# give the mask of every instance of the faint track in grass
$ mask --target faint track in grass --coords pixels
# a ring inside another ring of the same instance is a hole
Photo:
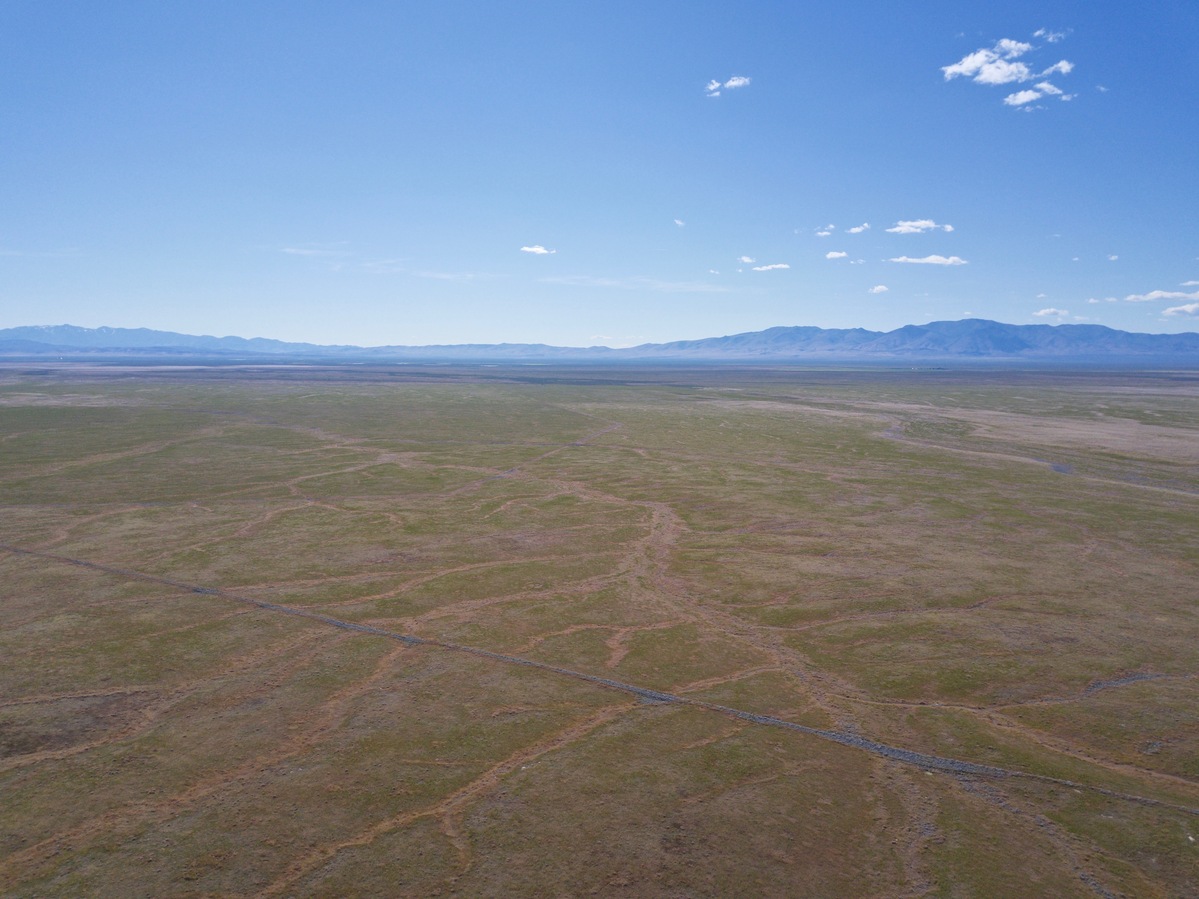
[[[447,496],[454,496],[471,491],[492,481],[508,478],[518,473],[524,468],[547,458],[567,449],[586,446],[589,442],[602,435],[621,428],[622,424],[614,423],[570,442],[562,444],[556,444],[549,450],[504,470],[470,482],[448,491]]]
[[[0,543],[0,550],[19,556],[42,559],[135,580],[169,586],[188,592],[246,604],[265,611],[306,619],[345,631],[386,638],[411,646],[438,649],[544,671],[631,695],[646,703],[690,707],[714,712],[755,724],[790,730],[864,751],[883,759],[958,776],[970,776],[996,779],[1017,778],[1075,789],[1084,789],[1112,798],[1171,809],[1199,817],[1199,808],[1056,777],[917,752],[874,741],[847,731],[812,727],[770,716],[644,687],[535,660],[456,643],[395,632],[365,624],[340,619],[311,610],[258,600],[218,588],[203,586],[95,562]]]
[[[159,824],[179,814],[212,795],[244,782],[319,744],[335,726],[350,701],[360,696],[379,682],[404,648],[396,647],[377,664],[372,674],[348,684],[317,706],[310,719],[311,727],[274,745],[271,750],[230,767],[220,766],[176,794],[133,801],[108,809],[50,836],[0,861],[0,876],[18,869],[35,869],[49,861],[66,845],[77,845],[104,835],[111,837],[114,833],[131,831],[148,824]],[[302,656],[289,661],[290,668],[302,667],[312,663],[313,656]],[[296,645],[294,641],[286,648],[293,649]]]
[[[880,435],[903,443],[923,448],[970,456],[1029,464],[1045,469],[1051,469],[1051,464],[1040,458],[996,450],[966,448],[913,437],[893,429],[889,429]],[[1085,473],[1070,470],[1069,477],[1101,484],[1123,487],[1129,487],[1193,499],[1199,498],[1199,490],[1189,489],[1182,487],[1171,487]]]
[[[402,829],[424,818],[435,818],[441,823],[443,833],[458,852],[460,866],[467,869],[470,864],[469,845],[461,832],[460,817],[463,807],[471,801],[494,790],[505,777],[543,756],[563,749],[630,711],[634,706],[628,703],[603,709],[517,751],[506,759],[492,766],[443,799],[423,808],[404,812],[374,823],[354,836],[335,842],[312,848],[272,882],[254,894],[261,897],[274,896],[283,893],[300,881],[319,872],[342,852],[370,845],[386,834]]]

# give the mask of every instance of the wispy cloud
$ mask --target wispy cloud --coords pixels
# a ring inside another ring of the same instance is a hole
[[[969,78],[974,83],[987,86],[998,86],[1031,82],[1043,79],[1033,87],[1011,93],[1004,97],[1003,103],[1012,107],[1031,108],[1027,105],[1050,95],[1064,101],[1073,100],[1077,94],[1069,94],[1045,79],[1054,74],[1068,75],[1075,65],[1064,58],[1038,71],[1023,58],[1038,49],[1031,43],[1005,38],[988,47],[984,47],[964,56],[960,61],[941,68],[946,81],[961,77]],[[1060,42],[1067,34],[1040,29],[1033,36],[1051,44]]]
[[[737,261],[744,264],[752,264],[756,262],[755,258],[744,255],[737,257]]]
[[[830,230],[819,230],[815,232],[816,236],[821,237],[826,237],[831,235],[832,231]]]
[[[1024,90],[1010,94],[1004,98],[1003,102],[1007,105],[1012,106],[1021,106],[1037,100],[1043,95],[1035,90]]]
[[[685,227],[686,223],[682,220],[675,218],[673,220],[674,224],[680,228]]]
[[[305,244],[297,246],[280,247],[280,252],[287,255],[310,257],[344,257],[349,255],[345,241],[329,244]]]
[[[646,290],[667,293],[729,293],[729,288],[701,281],[668,281],[639,276],[620,278],[597,277],[584,275],[571,276],[549,277],[539,279],[541,283],[546,283],[570,286],[590,287],[629,290]]]
[[[889,288],[885,285],[880,284],[869,288],[867,292],[871,294],[880,294],[888,292]]]
[[[861,225],[847,229],[847,233],[852,234],[860,234],[870,229],[870,223],[864,223]]]
[[[522,246],[520,249],[521,252],[537,255],[548,255],[557,253],[556,249],[548,249],[541,245],[534,245],[530,246]]]
[[[1069,315],[1069,311],[1067,310],[1050,307],[1031,313],[1037,317],[1052,317],[1063,318]]]
[[[1163,312],[1164,315],[1173,316],[1183,315],[1184,316],[1199,317],[1199,302],[1168,308]]]
[[[479,280],[491,280],[496,277],[490,274],[471,272],[447,272],[423,270],[415,270],[407,272],[415,277],[436,280],[459,282],[467,282]]]
[[[953,256],[947,257],[939,255],[930,255],[922,258],[915,258],[904,256],[891,258],[887,261],[898,263],[923,264],[929,264],[947,266],[967,265],[967,261],[957,256]]]
[[[1189,280],[1184,282],[1181,282],[1180,286],[1187,287],[1195,286],[1199,286],[1199,280]]]
[[[1116,261],[1119,259],[1119,255],[1111,254],[1107,256],[1107,260],[1110,261]]]
[[[409,271],[403,261],[398,259],[378,259],[362,261],[358,267],[362,271],[372,274],[407,274]]]
[[[710,80],[705,87],[705,92],[708,97],[717,97],[721,95],[722,89],[729,90],[737,89],[747,86],[751,83],[752,79],[746,76],[735,75],[723,82],[715,79]]]
[[[762,271],[783,270],[790,269],[790,265],[785,263],[777,263],[775,264],[771,264],[753,267],[752,271]]]
[[[1033,36],[1042,39],[1051,44],[1059,42],[1067,36],[1068,32],[1054,32],[1045,28],[1041,28],[1034,32]]]
[[[1154,290],[1144,294],[1133,294],[1125,297],[1125,301],[1130,302],[1148,302],[1164,300],[1199,300],[1199,291],[1191,293],[1175,291]]]
[[[953,225],[940,225],[929,218],[918,218],[913,221],[894,223],[894,228],[887,228],[887,234],[923,234],[927,231],[953,231]]]
[[[923,233],[937,230],[947,232],[955,231],[953,225],[940,225],[930,219],[921,220],[901,220],[894,226],[885,230],[889,233],[908,234]]]
[[[464,282],[495,280],[499,276],[490,273],[476,272],[449,272],[433,270],[413,269],[402,259],[374,259],[355,263],[353,269],[371,274],[382,275],[401,275],[432,280]],[[345,266],[338,265],[339,270]]]
[[[835,259],[839,259],[848,257],[848,253],[843,251],[831,251],[825,254],[825,258],[831,260]]]

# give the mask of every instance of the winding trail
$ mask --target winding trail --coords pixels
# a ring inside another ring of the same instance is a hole
[[[341,630],[394,640],[406,645],[431,648],[483,658],[505,664],[537,669],[631,695],[645,703],[691,707],[718,713],[754,724],[790,730],[867,752],[888,760],[953,775],[992,778],[1018,778],[1077,789],[1084,789],[1106,796],[1146,805],[1168,808],[1199,817],[1199,807],[1183,806],[1150,797],[1126,793],[1055,777],[917,752],[874,741],[844,730],[822,729],[685,696],[656,690],[535,660],[456,643],[395,632],[326,615],[314,611],[251,598],[218,588],[192,584],[160,576],[76,558],[0,543],[0,550],[15,555],[71,565],[129,579],[172,587],[186,592],[233,601],[265,611],[307,619]]]

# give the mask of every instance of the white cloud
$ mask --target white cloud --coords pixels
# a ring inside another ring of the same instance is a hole
[[[1069,101],[1077,97],[1077,94],[1067,94],[1055,85],[1048,81],[1042,81],[1035,84],[1034,87],[1046,96],[1056,96],[1060,100],[1065,101]]]
[[[1089,298],[1086,302],[1089,304],[1098,304],[1101,302],[1099,299],[1092,297],[1093,298]]]
[[[995,86],[1024,83],[1056,74],[1068,75],[1074,68],[1073,62],[1063,59],[1037,73],[1023,58],[1037,49],[1031,43],[1005,38],[998,41],[991,47],[980,48],[952,65],[941,67],[946,82],[962,76],[968,78],[978,85]],[[1002,101],[1010,107],[1022,107],[1044,96],[1051,95],[1063,100],[1072,100],[1076,95],[1068,94],[1049,82],[1036,85],[1040,90],[1027,89],[1008,94]],[[1054,44],[1064,38],[1065,34],[1041,29],[1033,35]]]
[[[973,80],[977,83],[991,85],[1002,85],[1029,80],[1033,75],[1026,64],[1019,62],[1012,62],[1005,60],[997,60],[983,65]]]
[[[1005,105],[1014,106],[1020,106],[1034,101],[1041,98],[1042,94],[1034,90],[1023,90],[1006,96],[1003,101]]]
[[[1041,38],[1048,43],[1057,43],[1066,37],[1067,32],[1052,32],[1044,27],[1033,33],[1035,37]]]
[[[1172,316],[1177,315],[1181,315],[1199,317],[1199,302],[1175,307],[1171,307],[1166,309],[1163,314]]]
[[[1176,291],[1153,290],[1145,294],[1133,294],[1125,297],[1125,301],[1130,302],[1149,302],[1161,300],[1199,300],[1199,291],[1191,293]]]
[[[1199,286],[1199,280],[1190,280],[1183,282],[1179,285],[1185,287]]]
[[[868,289],[868,293],[873,294],[881,294],[886,292],[890,289],[885,285],[880,284],[872,287]]]
[[[906,234],[923,233],[928,231],[939,230],[951,233],[954,229],[952,225],[938,225],[934,220],[926,219],[922,220],[898,221],[895,226],[885,229],[889,233]]]
[[[675,225],[681,228],[685,226],[685,222],[677,218],[676,217],[673,221]]]
[[[708,269],[708,273],[714,275],[718,275],[720,274],[719,270],[712,269]]]
[[[1110,261],[1116,261],[1119,259],[1119,255],[1112,254],[1107,256],[1107,260]]]
[[[790,268],[789,264],[783,263],[779,263],[775,264],[772,264],[753,267],[753,271],[785,270]]]
[[[1006,59],[1018,58],[1033,49],[1032,45],[1027,43],[1005,38],[998,41],[994,48]]]
[[[522,246],[519,251],[536,255],[547,255],[554,254],[558,251],[554,249],[548,249],[540,245],[535,245],[531,246]]]
[[[920,264],[931,264],[947,266],[967,265],[967,261],[957,256],[946,257],[939,255],[930,255],[922,258],[913,258],[906,256],[897,257],[889,259],[890,262]]]
[[[830,260],[835,259],[845,258],[848,256],[848,252],[839,251],[831,251],[825,254],[825,258]]]
[[[1034,316],[1041,317],[1064,317],[1069,315],[1068,310],[1060,309],[1049,307],[1050,308],[1045,308],[1033,313]]]
[[[821,237],[825,237],[829,236],[832,232],[828,230],[821,230],[816,232],[816,236]]]
[[[870,223],[863,223],[862,225],[854,227],[848,228],[848,233],[853,234],[857,234],[862,233],[870,229]]]
[[[737,257],[737,261],[744,264],[753,264],[757,260],[753,258],[744,255]]]
[[[752,79],[749,77],[736,75],[723,82],[715,79],[709,81],[705,87],[706,96],[713,97],[720,96],[722,88],[731,90],[744,87],[750,84]]]
[[[1033,76],[1026,63],[1018,62],[1011,62],[1032,49],[1033,45],[1009,39],[1002,39],[992,48],[982,48],[964,57],[956,63],[942,68],[946,81],[960,76],[969,77],[977,83],[996,85],[1028,80]]]

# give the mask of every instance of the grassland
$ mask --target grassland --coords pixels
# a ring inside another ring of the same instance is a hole
[[[1126,896],[1199,896],[1199,375],[1193,372],[590,369],[409,367],[146,369],[14,366],[0,370],[0,886],[5,896]]]

